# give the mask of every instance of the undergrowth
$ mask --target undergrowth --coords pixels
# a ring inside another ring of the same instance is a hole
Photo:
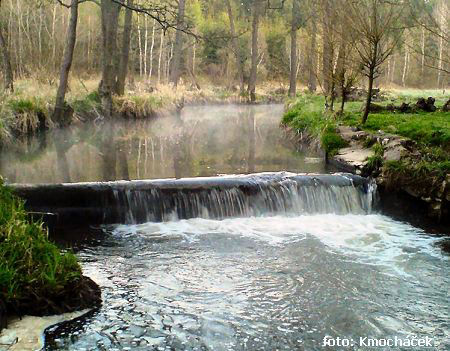
[[[81,268],[75,256],[71,253],[63,253],[52,243],[48,240],[47,233],[41,222],[31,221],[24,209],[24,202],[12,194],[11,190],[4,186],[0,176],[0,300],[5,304],[8,311],[13,312],[21,311],[23,307],[41,299],[58,296],[64,292],[68,285],[81,278]]]

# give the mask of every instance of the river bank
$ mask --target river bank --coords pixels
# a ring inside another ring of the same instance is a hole
[[[132,83],[126,93],[122,96],[113,96],[114,113],[115,117],[129,119],[143,119],[166,114],[179,110],[188,105],[221,104],[236,104],[247,103],[247,98],[240,96],[238,91],[233,87],[225,87],[206,85],[200,89],[196,87],[180,85],[176,88],[168,84],[154,85],[150,84],[145,81],[137,81]],[[16,88],[14,93],[0,96],[0,145],[12,142],[16,138],[55,128],[57,124],[51,117],[53,109],[56,88],[52,82],[28,79],[16,82]],[[67,102],[72,112],[71,124],[93,121],[97,123],[103,120],[100,98],[98,91],[98,79],[92,78],[84,80],[72,81],[70,93],[67,98]],[[285,90],[276,89],[269,83],[258,88],[257,103],[271,103],[276,102],[283,103]]]
[[[76,311],[97,306],[101,303],[101,292],[97,284],[89,278],[84,276],[80,265],[75,255],[69,252],[63,252],[54,244],[49,241],[48,234],[41,221],[31,220],[24,208],[24,201],[12,194],[11,190],[3,185],[3,179],[0,177],[0,331],[7,326],[9,317],[14,315],[20,317],[26,315],[44,316]]]
[[[450,192],[450,140],[449,113],[440,111],[448,98],[443,95],[437,95],[436,104],[437,110],[433,112],[416,111],[404,114],[386,111],[371,114],[366,125],[360,126],[359,121],[361,102],[356,101],[348,103],[345,114],[323,113],[323,102],[320,96],[304,96],[288,104],[282,123],[295,134],[297,140],[309,143],[325,151],[328,162],[346,171],[374,178],[377,183],[381,199],[381,205],[386,212],[395,217],[405,219],[414,224],[434,228],[438,233],[448,229]],[[392,95],[377,103],[382,107],[402,101],[414,102],[417,96],[404,96]]]

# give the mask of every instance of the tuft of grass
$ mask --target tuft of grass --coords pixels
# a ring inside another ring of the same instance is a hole
[[[383,161],[384,150],[383,146],[379,143],[375,143],[372,147],[372,149],[374,153],[373,155],[367,158],[367,162],[366,166],[367,170],[371,173],[376,172],[383,166]]]
[[[2,178],[0,176],[0,300],[5,304],[8,311],[21,311],[23,305],[51,297],[59,296],[70,283],[81,278],[81,268],[75,256],[70,253],[63,254],[55,245],[48,240],[47,233],[41,222],[30,221],[24,209],[24,202],[12,194],[11,190],[4,186]]]
[[[299,97],[289,110],[282,116],[282,124],[289,126],[299,131],[305,131],[320,142],[322,149],[330,156],[334,156],[340,148],[347,146],[348,144],[337,132],[337,121],[333,115],[322,112],[323,108],[323,99],[319,96],[310,95]]]

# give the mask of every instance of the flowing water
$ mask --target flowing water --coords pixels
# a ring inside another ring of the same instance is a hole
[[[437,240],[410,226],[376,214],[351,214],[340,215],[330,214],[286,215],[234,218],[220,220],[197,218],[175,221],[104,227],[105,238],[81,249],[78,254],[83,264],[84,272],[102,286],[104,303],[101,309],[86,319],[50,333],[47,350],[322,350],[324,336],[359,339],[359,337],[384,338],[431,337],[437,350],[448,350],[450,346],[448,302],[449,274],[449,259],[434,245]],[[350,347],[344,349],[367,350],[372,348]]]
[[[47,330],[46,350],[375,350],[388,349],[367,347],[358,338],[398,338],[402,340],[429,337],[435,345],[431,348],[389,348],[397,350],[450,350],[449,297],[449,257],[437,245],[439,239],[413,227],[377,213],[373,207],[377,190],[367,181],[346,175],[298,175],[290,173],[264,173],[244,177],[236,176],[187,180],[99,184],[98,188],[113,192],[105,206],[105,212],[114,206],[124,212],[119,222],[128,224],[105,225],[91,230],[102,233],[94,239],[76,244],[76,251],[82,263],[84,272],[103,288],[103,306],[80,320]],[[327,169],[314,152],[295,155],[278,128],[281,107],[254,108],[218,107],[187,110],[182,117],[185,132],[193,137],[186,143],[183,138],[164,141],[163,129],[153,131],[152,122],[144,122],[130,139],[126,136],[126,167],[130,178],[152,178],[285,171],[327,173]],[[85,167],[90,157],[83,154],[87,149],[99,154],[92,132],[71,129],[72,135],[89,135],[68,149],[61,173],[38,172],[58,157],[53,145],[47,145],[39,156],[3,166],[18,182],[62,181],[65,173],[72,180],[104,180],[109,173],[102,169],[102,156],[91,167]],[[324,337],[352,338],[354,345],[346,347],[323,347]],[[120,178],[124,159],[116,148],[115,178]],[[30,173],[18,172],[32,165],[37,165],[37,170]],[[204,131],[196,121],[205,119]],[[155,147],[149,148],[152,137]]]

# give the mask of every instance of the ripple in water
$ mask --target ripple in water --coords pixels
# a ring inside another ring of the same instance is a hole
[[[102,286],[104,303],[100,310],[81,322],[49,333],[46,350],[320,350],[324,335],[346,337],[404,337],[411,335],[432,337],[438,349],[449,350],[448,294],[449,282],[448,258],[435,245],[435,239],[410,226],[379,215],[311,215],[311,216],[235,218],[222,220],[194,219],[161,223],[120,226],[105,229],[105,238],[101,246],[80,250],[79,255],[83,263],[84,271]]]

